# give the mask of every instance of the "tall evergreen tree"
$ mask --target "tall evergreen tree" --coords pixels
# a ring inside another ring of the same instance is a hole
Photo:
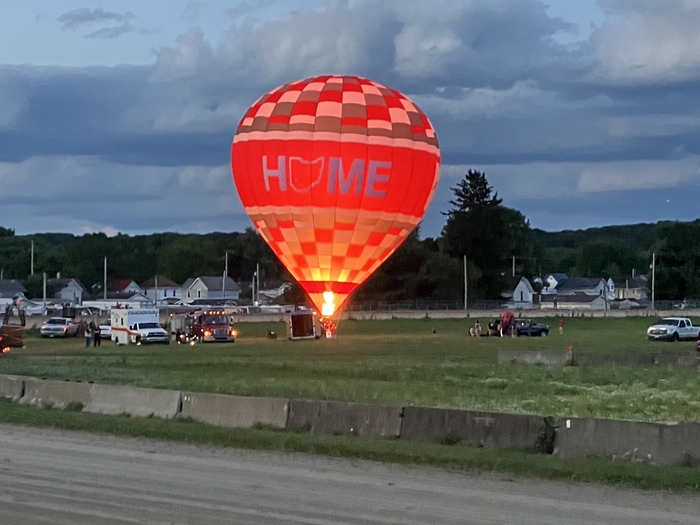
[[[454,207],[445,215],[451,215],[457,212],[466,212],[478,207],[499,205],[502,201],[498,196],[497,192],[492,196],[493,188],[488,184],[485,173],[470,169],[462,180],[455,186],[451,188],[456,198],[449,203]]]

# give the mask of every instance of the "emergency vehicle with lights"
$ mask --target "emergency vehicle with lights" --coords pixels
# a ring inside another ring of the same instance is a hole
[[[232,327],[230,318],[226,311],[222,310],[201,310],[187,313],[173,315],[171,319],[171,332],[175,339],[179,343],[216,342],[234,342],[238,332]]]

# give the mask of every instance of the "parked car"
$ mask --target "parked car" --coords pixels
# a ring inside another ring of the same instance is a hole
[[[544,337],[549,334],[549,326],[545,324],[538,323],[530,319],[519,319],[516,324],[517,336],[537,336]]]
[[[99,325],[101,339],[111,339],[111,321],[109,320],[105,320],[104,322]]]
[[[53,338],[54,337],[73,337],[77,336],[79,327],[78,323],[75,323],[72,319],[64,317],[51,317],[40,327],[40,336]]]
[[[700,326],[694,326],[689,318],[679,317],[663,318],[658,322],[647,329],[647,338],[650,340],[667,340],[671,341],[688,340],[696,340],[699,336],[700,330]]]

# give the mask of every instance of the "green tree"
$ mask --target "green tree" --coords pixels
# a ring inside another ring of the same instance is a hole
[[[528,221],[519,211],[501,206],[488,204],[484,206],[476,206],[465,212],[456,211],[449,217],[443,230],[444,245],[446,253],[459,259],[466,254],[469,261],[473,262],[482,274],[478,283],[477,296],[481,298],[497,298],[502,291],[501,277],[511,272],[512,257],[516,257],[516,270],[519,274],[529,276],[533,274],[536,267],[536,249]]]
[[[493,189],[488,183],[485,174],[476,170],[469,170],[464,177],[457,185],[451,188],[455,197],[450,203],[454,208],[445,215],[451,215],[456,212],[465,212],[477,207],[490,206],[495,206],[501,204],[502,200],[498,198],[497,192],[492,196]]]
[[[657,255],[656,280],[656,299],[700,299],[700,220],[688,223],[672,223],[662,226],[659,231],[659,249]]]

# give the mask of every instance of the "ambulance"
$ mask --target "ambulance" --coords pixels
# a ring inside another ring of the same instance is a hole
[[[135,345],[156,343],[165,344],[169,344],[170,340],[170,336],[166,330],[162,328],[159,322],[159,309],[145,309],[113,308],[111,311],[111,340],[120,345],[137,344]]]

